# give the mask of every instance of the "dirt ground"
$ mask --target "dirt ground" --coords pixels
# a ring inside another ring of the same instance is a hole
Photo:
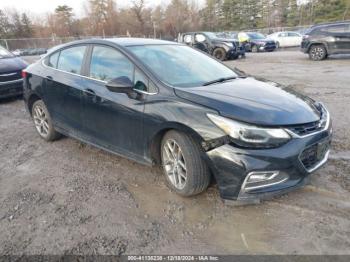
[[[333,149],[329,163],[313,175],[310,185],[281,197],[252,206],[234,207],[223,204],[214,185],[204,193],[194,198],[182,198],[168,190],[161,172],[158,168],[146,167],[67,138],[51,143],[44,142],[37,134],[21,100],[17,98],[0,102],[0,254],[215,254],[350,254],[350,100],[350,57],[337,57],[321,62],[310,62],[305,55],[297,51],[285,51],[272,53],[248,54],[246,59],[227,62],[230,66],[239,68],[249,73],[288,85],[326,104],[333,116],[334,134]]]

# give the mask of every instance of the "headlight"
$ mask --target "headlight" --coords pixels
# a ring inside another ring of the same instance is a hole
[[[237,145],[242,147],[255,148],[272,148],[277,147],[285,143],[291,139],[291,137],[284,129],[276,128],[264,128],[246,124],[239,122],[223,117],[216,115],[211,114],[207,114],[208,118],[228,135],[230,136],[233,142]]]

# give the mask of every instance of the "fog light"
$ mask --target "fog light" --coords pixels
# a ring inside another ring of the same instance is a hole
[[[254,173],[254,172],[248,177],[247,182],[248,183],[260,182],[263,181],[270,180],[276,177],[279,173],[279,171],[275,171],[273,172],[268,172]]]
[[[252,172],[248,174],[242,186],[242,189],[246,191],[250,191],[271,186],[281,183],[287,180],[288,180],[289,176],[287,174],[279,172],[280,171],[260,171],[258,172]]]

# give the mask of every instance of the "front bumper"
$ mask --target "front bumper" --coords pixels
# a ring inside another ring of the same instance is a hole
[[[0,82],[0,98],[4,98],[21,95],[23,94],[23,79],[19,79],[17,80],[10,81],[4,82]]]
[[[332,128],[330,124],[327,129],[305,137],[297,137],[293,138],[287,143],[279,148],[269,149],[246,149],[238,148],[230,144],[225,144],[206,153],[209,159],[209,164],[212,169],[218,185],[221,197],[225,200],[238,200],[248,202],[257,202],[261,199],[265,199],[288,192],[304,185],[308,180],[310,175],[328,161],[329,146],[321,159],[317,160],[313,166],[306,167],[301,160],[301,156],[305,150],[321,142],[330,145],[332,134]],[[278,172],[279,175],[273,180],[269,181],[263,186],[253,186],[247,187],[248,177],[253,174],[265,173],[263,172]]]
[[[276,49],[276,45],[261,45],[263,46],[258,46],[259,51],[274,51]]]

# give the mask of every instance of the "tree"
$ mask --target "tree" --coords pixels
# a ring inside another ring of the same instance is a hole
[[[29,17],[24,13],[22,13],[21,20],[23,31],[23,37],[32,37],[34,33],[34,31],[32,23]]]
[[[61,36],[71,36],[72,34],[72,27],[74,14],[73,13],[73,8],[70,7],[66,5],[60,5],[56,7],[54,17],[53,16],[54,22],[54,29],[53,31],[56,35]]]
[[[11,35],[11,25],[9,21],[9,19],[5,13],[0,9],[0,38],[9,38]]]

